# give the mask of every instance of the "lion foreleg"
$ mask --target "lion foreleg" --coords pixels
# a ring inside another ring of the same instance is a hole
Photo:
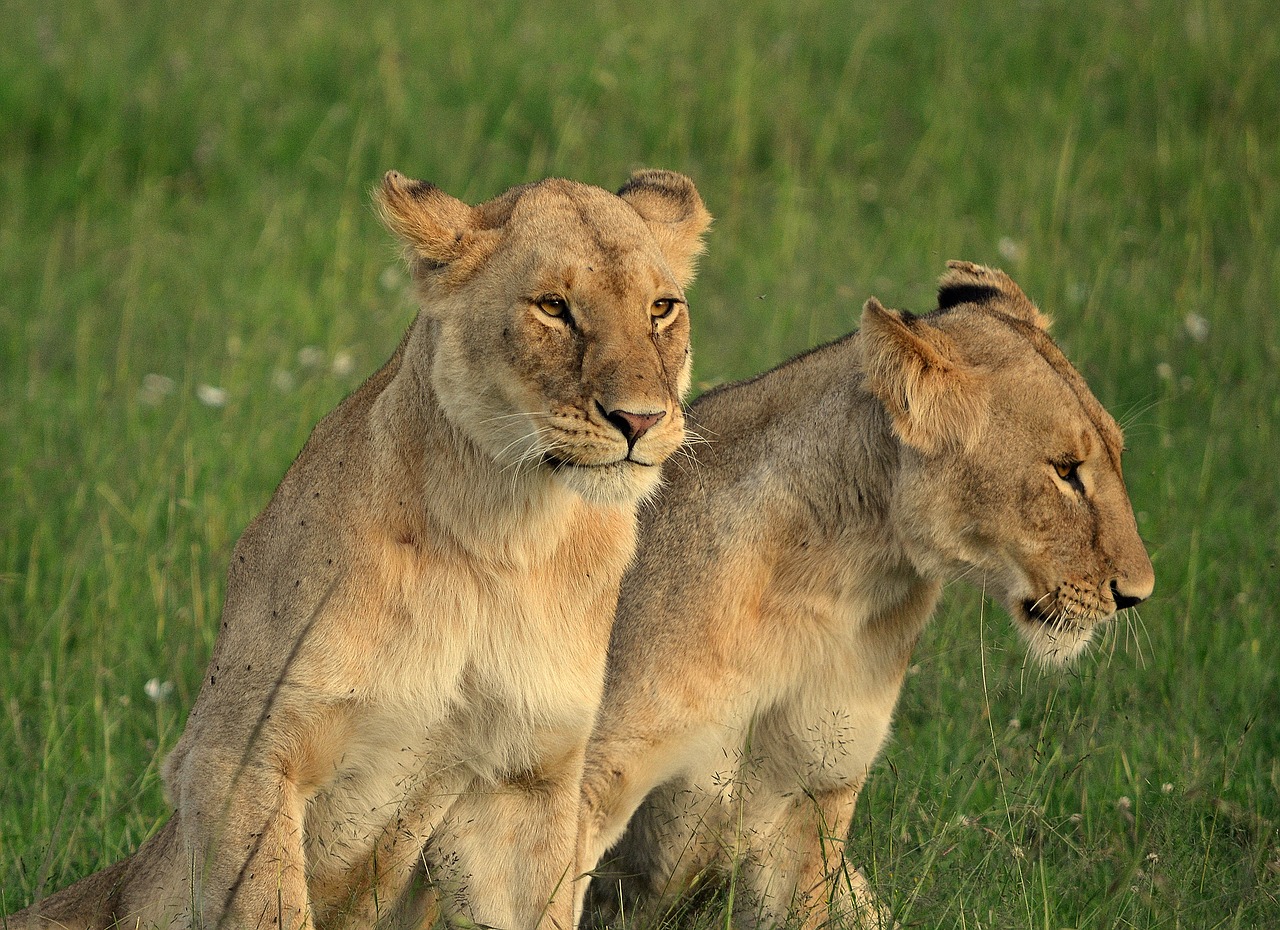
[[[813,930],[838,924],[866,930],[886,930],[894,924],[875,899],[863,875],[846,861],[845,846],[860,786],[851,784],[816,793],[796,789],[785,794],[762,788],[753,794],[743,811],[740,839],[742,854],[738,869],[746,894],[736,899],[735,917],[740,927],[775,926],[797,918],[804,930]]]
[[[430,867],[450,924],[498,927],[507,930],[572,930],[572,867],[578,816],[582,753],[580,749],[570,757],[526,777],[507,779],[496,785],[478,778],[455,802],[430,845]]]
[[[665,716],[657,727],[652,720],[628,719],[619,714],[606,727],[599,727],[589,746],[583,782],[578,855],[577,914],[586,926],[611,921],[622,908],[633,914],[656,914],[674,902],[717,856],[717,824],[720,820],[716,765],[721,756],[716,729],[704,727],[673,727]],[[708,790],[696,788],[691,773],[697,771]]]
[[[207,930],[253,928],[288,930],[311,930],[313,925],[308,900],[302,837],[305,802],[297,786],[278,768],[260,763],[227,765],[221,754],[207,753],[198,761],[189,759],[181,798],[183,847],[191,878],[189,912],[200,917],[192,923]]]

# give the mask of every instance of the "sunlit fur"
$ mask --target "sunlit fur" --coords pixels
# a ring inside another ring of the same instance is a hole
[[[602,688],[607,639],[621,576],[634,551],[637,500],[655,486],[660,465],[684,438],[679,399],[689,384],[687,310],[658,319],[656,301],[682,297],[709,218],[688,178],[665,172],[639,172],[616,194],[559,179],[525,186],[475,208],[392,172],[376,195],[384,219],[405,243],[423,310],[390,362],[318,425],[263,513],[245,530],[232,555],[220,632],[198,700],[163,773],[175,814],[134,856],[8,919],[9,928],[328,928],[418,925],[426,900],[426,874],[452,920],[513,930],[569,926],[572,902],[556,890],[572,863],[583,752]],[[663,417],[631,444],[607,414],[617,410]],[[550,291],[565,299],[572,317],[560,321],[538,306]]]
[[[639,554],[624,580],[610,647],[608,684],[586,762],[577,873],[593,872],[589,919],[624,911],[632,921],[648,922],[707,871],[734,869],[734,926],[883,927],[893,923],[843,849],[859,791],[890,730],[892,714],[916,642],[945,582],[964,578],[1003,602],[1040,659],[1060,664],[1081,651],[1094,628],[1117,610],[1112,588],[1133,602],[1150,594],[1154,577],[1120,476],[1120,432],[1045,332],[1047,320],[1003,272],[953,262],[939,287],[939,310],[919,318],[868,300],[858,333],[793,360],[759,378],[711,391],[688,410],[691,431],[700,441],[674,463],[654,504],[644,509]]]

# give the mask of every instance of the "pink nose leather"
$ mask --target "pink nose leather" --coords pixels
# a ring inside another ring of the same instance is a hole
[[[629,445],[634,445],[649,429],[660,421],[665,415],[665,411],[654,413],[635,413],[619,409],[611,411],[606,414],[607,419],[627,438]]]

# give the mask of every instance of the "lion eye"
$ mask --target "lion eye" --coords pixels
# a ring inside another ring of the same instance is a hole
[[[661,298],[653,302],[651,309],[651,318],[656,321],[660,320],[664,320],[672,316],[681,302],[675,298]]]
[[[535,302],[540,311],[547,316],[558,319],[568,318],[569,310],[567,302],[562,296],[551,294],[537,298]]]
[[[1084,489],[1079,473],[1080,462],[1067,460],[1053,463],[1054,470],[1060,479],[1079,492],[1083,493]]]
[[[659,297],[649,308],[649,320],[653,323],[655,332],[659,326],[676,315],[676,309],[683,302],[674,297]]]

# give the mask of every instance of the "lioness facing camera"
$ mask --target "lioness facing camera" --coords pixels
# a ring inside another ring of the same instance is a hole
[[[843,852],[857,795],[885,739],[913,648],[946,580],[966,577],[1002,601],[1040,659],[1060,665],[1081,651],[1099,623],[1151,595],[1154,578],[1121,478],[1121,432],[1044,330],[1048,322],[1006,274],[954,261],[940,283],[937,311],[920,318],[867,301],[860,331],[749,381],[711,391],[689,409],[690,430],[703,440],[644,513],[638,557],[624,580],[609,655],[608,684],[587,754],[577,872],[593,871],[587,921],[597,920],[623,906],[633,917],[669,904],[702,870],[736,864],[735,926],[776,925],[796,915],[807,928],[842,919],[874,928],[891,923]]]
[[[405,242],[423,309],[390,361],[318,425],[264,512],[245,530],[232,555],[221,629],[199,698],[164,772],[175,814],[135,855],[8,919],[8,927],[320,928],[416,925],[426,898],[414,873],[428,874],[451,917],[477,925],[532,930],[545,918],[567,928],[573,910],[566,877],[573,862],[583,754],[602,690],[606,649],[620,578],[635,549],[635,503],[656,488],[660,464],[684,441],[681,397],[689,382],[688,318],[684,296],[709,218],[691,181],[677,173],[636,172],[617,194],[560,179],[519,187],[476,208],[392,171],[375,195],[386,224]]]

